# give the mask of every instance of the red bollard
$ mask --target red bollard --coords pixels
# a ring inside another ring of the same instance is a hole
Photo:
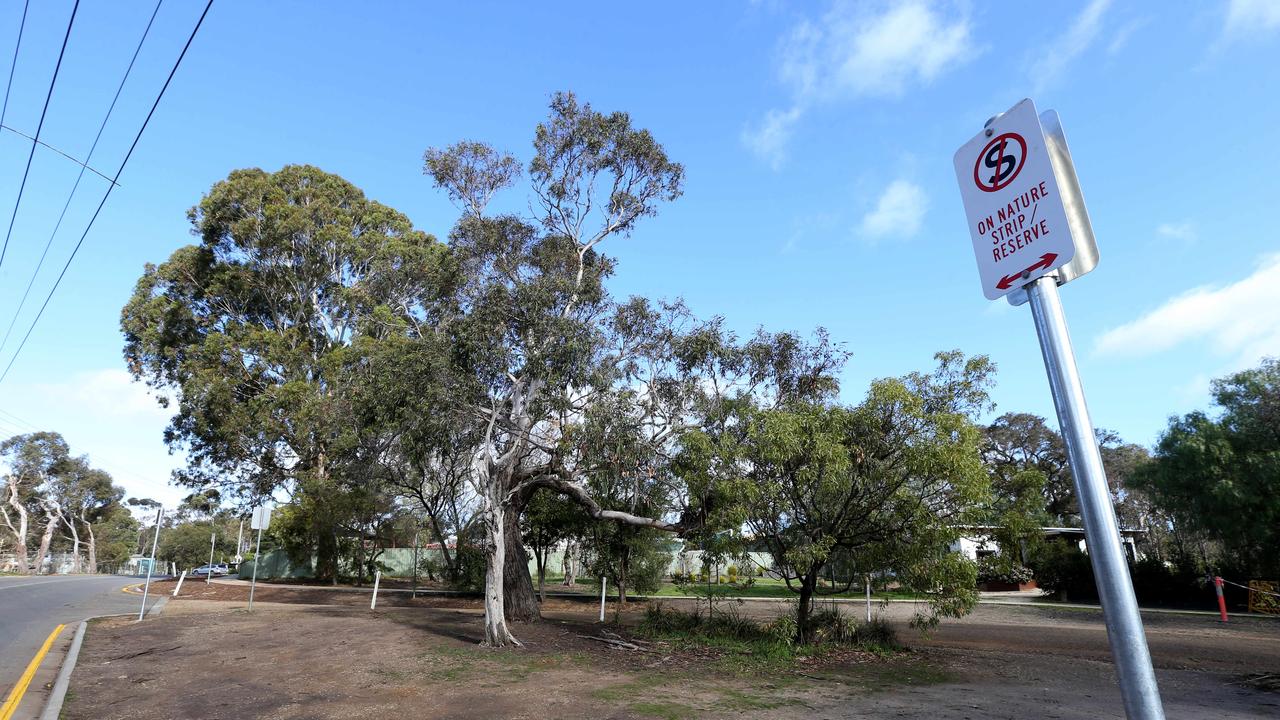
[[[1228,618],[1225,601],[1223,593],[1223,581],[1221,577],[1216,576],[1213,578],[1222,622],[1228,622]]]

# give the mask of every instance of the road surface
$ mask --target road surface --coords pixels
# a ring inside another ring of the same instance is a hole
[[[122,591],[125,586],[137,583],[140,579],[120,576],[0,576],[0,699],[7,695],[54,628],[63,623],[70,625],[62,634],[74,632],[74,623],[90,616],[138,611],[142,598]]]

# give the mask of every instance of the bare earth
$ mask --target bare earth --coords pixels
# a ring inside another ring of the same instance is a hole
[[[168,605],[162,616],[136,624],[122,619],[96,622],[86,638],[63,717],[74,719],[267,718],[683,718],[687,717],[818,718],[1123,718],[1101,619],[1097,612],[985,605],[967,619],[948,623],[926,640],[904,626],[913,609],[909,603],[876,608],[895,622],[912,651],[888,658],[852,652],[821,662],[798,663],[789,671],[753,669],[751,659],[708,652],[678,652],[658,642],[643,652],[616,649],[581,636],[600,636],[592,605],[550,601],[544,611],[545,623],[515,626],[525,649],[496,652],[477,647],[482,633],[476,601],[380,596],[378,611],[368,611],[368,595],[312,590],[258,588],[253,614],[246,612],[244,587],[198,585]],[[1224,626],[1204,616],[1147,615],[1147,629],[1169,719],[1280,717],[1280,695],[1253,679],[1280,673],[1280,622],[1243,618]],[[777,603],[743,603],[737,611],[759,616],[780,611]],[[633,611],[622,616],[622,636],[639,615]]]

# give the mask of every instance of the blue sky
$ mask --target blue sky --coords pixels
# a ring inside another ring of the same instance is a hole
[[[702,316],[721,315],[738,331],[827,328],[854,353],[844,378],[844,399],[857,401],[870,379],[927,367],[939,348],[989,354],[999,365],[998,411],[1053,412],[1028,310],[982,298],[951,161],[952,155],[989,117],[1027,96],[1061,113],[1103,257],[1096,271],[1062,290],[1095,423],[1145,445],[1154,442],[1169,415],[1207,405],[1208,380],[1280,352],[1280,257],[1273,217],[1280,205],[1280,4],[1273,0],[1149,3],[760,2],[613,4],[246,2],[218,0],[110,200],[25,349],[0,387],[0,433],[54,428],[134,493],[174,501],[181,493],[164,485],[175,463],[160,440],[167,415],[124,372],[117,316],[142,268],[191,241],[184,212],[233,168],[307,162],[342,175],[442,238],[457,213],[421,174],[421,152],[465,138],[485,140],[528,159],[533,129],[554,90],[572,90],[601,110],[626,110],[687,167],[686,195],[606,251],[621,259],[614,293],[683,298]],[[41,138],[78,158],[86,152],[155,3],[82,0]],[[0,333],[9,322],[78,171],[74,163],[39,148],[0,274]],[[204,3],[166,0],[91,166],[112,175]],[[4,124],[30,134],[35,130],[73,1],[32,2]],[[104,182],[86,177],[14,332],[21,334],[102,195]],[[7,225],[30,144],[10,131],[0,131],[0,222]],[[7,73],[22,10],[20,0],[0,0],[0,69]],[[7,364],[16,337],[0,353]]]

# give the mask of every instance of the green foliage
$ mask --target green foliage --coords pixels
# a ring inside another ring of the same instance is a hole
[[[1088,557],[1074,543],[1062,542],[1047,542],[1040,546],[1031,560],[1031,564],[1037,584],[1043,591],[1073,601],[1088,602],[1097,600],[1097,593]]]
[[[1212,541],[1221,549],[1209,562],[1239,567],[1252,577],[1273,577],[1280,573],[1280,512],[1280,411],[1280,359],[1269,358],[1259,368],[1243,371],[1213,382],[1214,401],[1221,413],[1215,418],[1198,411],[1172,420],[1158,442],[1153,461],[1135,472],[1134,484],[1171,517],[1176,528]]]
[[[211,543],[211,534],[217,535],[214,545],[214,562],[221,562],[235,554],[236,525],[228,520],[204,520],[181,523],[161,530],[159,547],[157,551],[158,560],[163,563],[172,562],[176,563],[179,569],[189,569],[202,566],[209,562]]]
[[[688,612],[676,610],[660,604],[653,604],[648,607],[640,624],[641,633],[648,636],[711,644],[730,642],[747,644],[755,654],[768,658],[789,660],[810,649],[797,645],[798,629],[795,613],[785,613],[767,623],[761,623],[730,609],[705,616],[700,609]],[[811,644],[832,647],[849,647],[875,652],[893,652],[899,648],[893,629],[885,621],[878,619],[862,624],[851,617],[832,610],[823,610],[814,613],[810,620],[813,628]]]
[[[741,476],[722,478],[720,484],[744,510],[746,521],[755,537],[773,556],[774,568],[800,596],[797,619],[801,641],[811,638],[808,617],[814,594],[840,591],[817,582],[837,554],[855,561],[843,579],[847,583],[868,572],[894,570],[914,588],[928,592],[930,612],[917,619],[926,626],[941,617],[962,615],[975,602],[973,565],[941,551],[988,498],[988,476],[979,459],[979,431],[969,417],[986,407],[985,395],[993,368],[983,357],[965,361],[958,353],[939,353],[939,367],[931,374],[914,373],[902,379],[876,381],[861,404],[846,408],[801,395],[783,396],[772,407],[742,402],[733,412],[734,421],[718,434],[694,432],[687,461],[740,469]],[[785,362],[800,368],[820,368],[819,374],[836,369],[822,343],[792,348]],[[804,373],[786,370],[778,375],[786,377]]]
[[[990,555],[978,558],[977,582],[982,583],[1000,583],[1017,585],[1029,582],[1035,577],[1033,571],[1006,555]]]
[[[165,396],[175,392],[179,404],[165,437],[172,447],[185,449],[190,462],[181,480],[195,488],[223,486],[256,498],[308,476],[326,480],[350,451],[351,429],[341,406],[341,378],[358,356],[349,351],[353,344],[382,334],[387,323],[415,316],[438,279],[443,247],[413,227],[404,215],[368,199],[348,181],[310,166],[287,166],[272,174],[258,169],[237,170],[216,185],[188,215],[199,244],[179,248],[162,266],[147,266],[120,318],[129,370]]]
[[[125,563],[133,553],[140,524],[124,506],[116,504],[107,508],[92,526],[97,543],[97,561],[99,565],[98,571],[105,571]]]

